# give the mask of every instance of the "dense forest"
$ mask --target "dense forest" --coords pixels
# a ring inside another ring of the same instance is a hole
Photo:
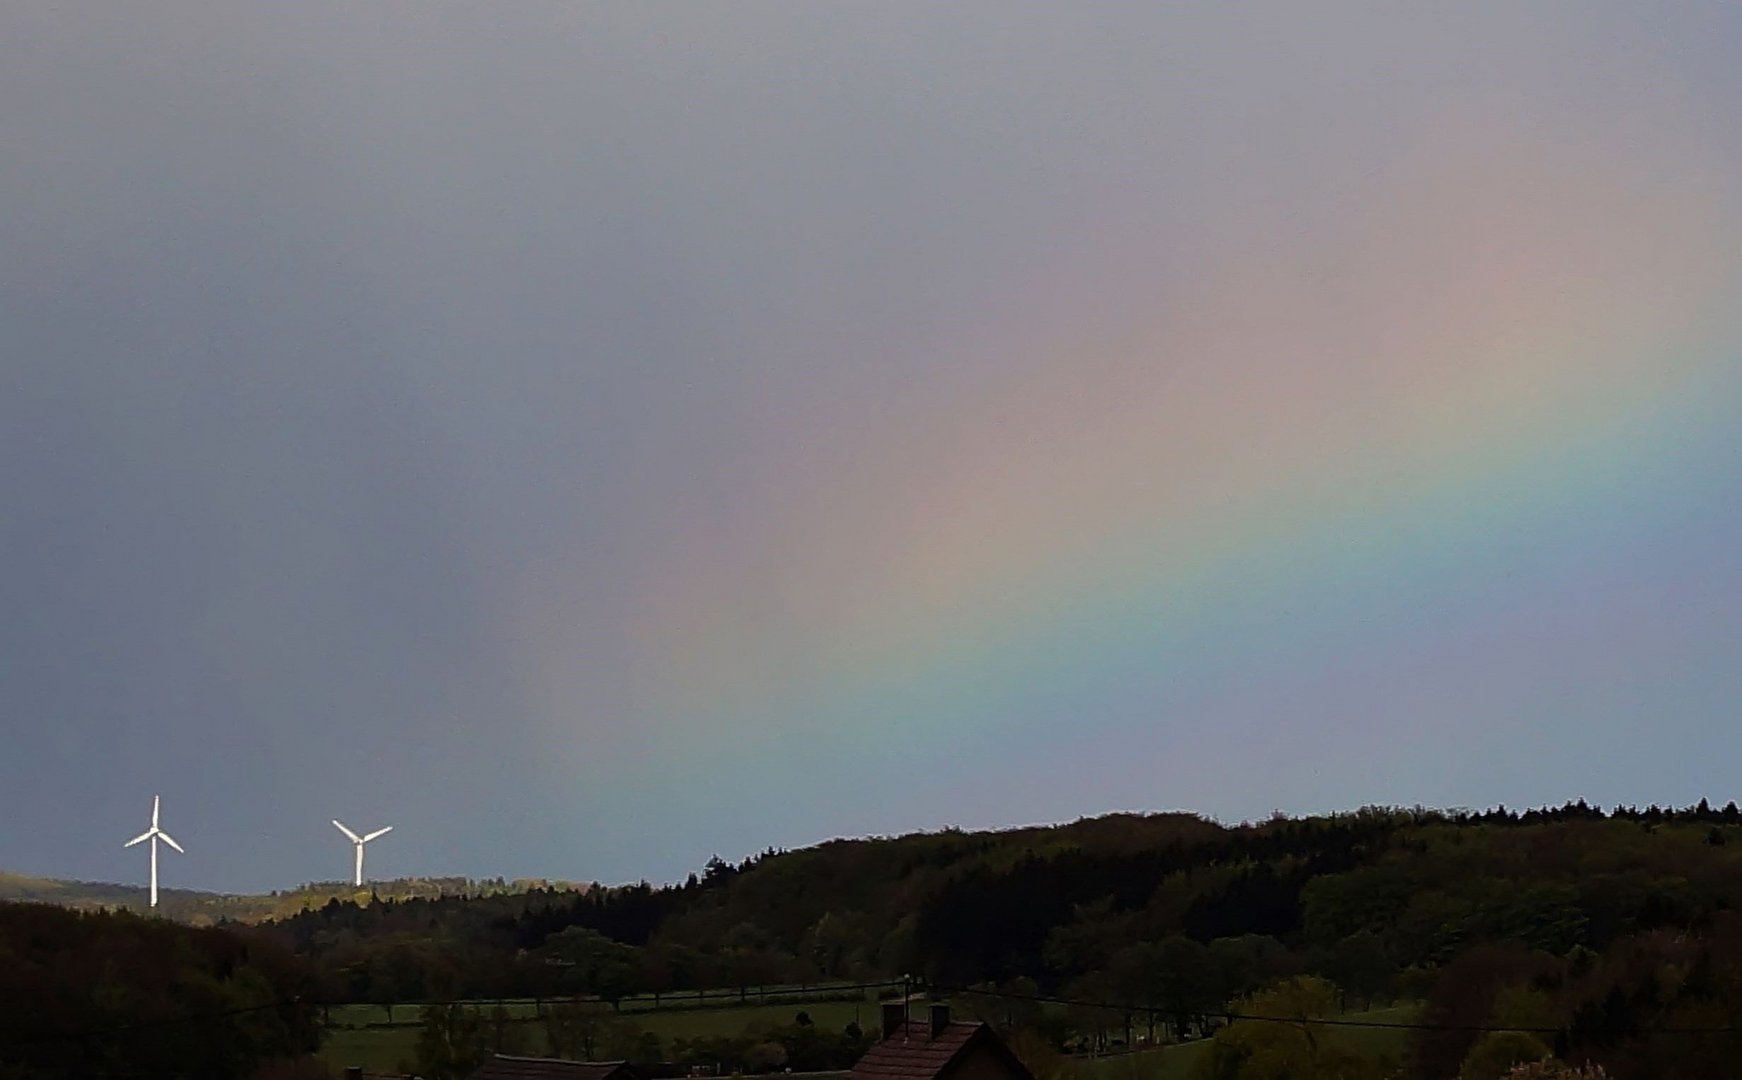
[[[1263,1051],[1228,1014],[1260,1015],[1268,1007],[1320,1017],[1396,1000],[1425,1001],[1401,1074],[1431,1080],[1502,1075],[1501,1065],[1550,1054],[1622,1077],[1720,1077],[1741,1057],[1742,962],[1742,810],[1705,804],[1685,809],[1598,809],[1578,803],[1546,810],[1468,813],[1384,809],[1228,827],[1190,815],[1112,815],[1053,827],[841,841],[729,863],[717,858],[683,883],[575,890],[543,888],[460,897],[341,900],[233,933],[263,956],[294,956],[309,1001],[393,1003],[522,997],[639,1001],[689,990],[909,977],[1050,1052],[1107,1049],[1151,1040],[1215,1037],[1214,1076],[1256,1076]],[[1343,1062],[1327,1075],[1363,1075],[1355,1065]]]
[[[1742,922],[1732,908],[1742,889],[1742,813],[1735,806],[1598,810],[1581,802],[1546,810],[1467,813],[1381,809],[1229,827],[1188,815],[1112,815],[1055,827],[835,841],[800,851],[765,853],[734,865],[718,859],[680,885],[370,904],[334,904],[265,927],[262,933],[314,961],[336,996],[373,1000],[587,993],[609,1000],[695,988],[913,976],[933,986],[1065,999],[1111,1007],[1079,1008],[1047,1035],[1060,1046],[1106,1045],[1129,1037],[1132,1026],[1180,1036],[1209,1031],[1215,1015],[1283,981],[1310,976],[1335,989],[1340,1009],[1400,998],[1427,1000],[1426,1022],[1456,1026],[1519,1025],[1548,1050],[1605,1063],[1622,1075],[1673,1075],[1657,1065],[1672,1049],[1684,1063],[1737,1050],[1733,1036],[1653,1035],[1662,1028],[1723,1025],[1742,1005]],[[1416,1076],[1454,1076],[1482,1037],[1479,1031],[1424,1032],[1413,1047]]]
[[[240,1077],[268,1062],[294,1059],[316,1049],[320,1035],[317,984],[309,964],[269,942],[127,913],[80,912],[43,904],[0,903],[0,1076],[15,1080],[70,1077]]]
[[[1055,827],[834,841],[801,851],[764,853],[735,865],[716,859],[682,884],[518,893],[354,904],[335,900],[261,929],[347,981],[343,995],[360,1000],[414,1000],[434,994],[492,996],[545,989],[606,995],[716,986],[916,975],[954,986],[1027,976],[1053,991],[1109,970],[1129,946],[1178,939],[1203,945],[1255,938],[1301,962],[1323,964],[1374,939],[1399,972],[1434,969],[1473,944],[1499,941],[1562,955],[1661,927],[1701,928],[1728,908],[1742,868],[1742,848],[1725,844],[1742,820],[1736,807],[1602,812],[1578,803],[1557,809],[1456,814],[1422,810],[1382,810],[1227,827],[1188,815],[1112,815]]]

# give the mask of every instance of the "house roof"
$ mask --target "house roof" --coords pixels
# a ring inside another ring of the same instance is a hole
[[[623,1061],[585,1062],[556,1059],[495,1055],[471,1075],[471,1080],[602,1080],[614,1076],[635,1076],[636,1070]]]
[[[852,1070],[852,1080],[933,1080],[949,1069],[971,1044],[980,1043],[1012,1065],[1017,1076],[1027,1076],[1027,1071],[989,1027],[982,1023],[950,1022],[933,1038],[930,1023],[911,1019],[867,1050]]]

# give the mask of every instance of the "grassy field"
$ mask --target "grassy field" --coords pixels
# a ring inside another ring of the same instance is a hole
[[[838,1031],[851,1021],[868,1030],[876,1027],[880,1013],[876,1002],[868,999],[860,1002],[825,1001],[817,1002],[626,1012],[622,1014],[669,1047],[675,1039],[740,1035],[743,1031],[789,1025],[799,1011],[805,1011],[819,1028]],[[387,1026],[387,1011],[378,1006],[350,1006],[332,1009],[330,1030],[320,1057],[335,1068],[356,1064],[373,1071],[391,1071],[414,1056],[419,1010],[412,1006],[396,1006],[392,1011],[392,1026]],[[543,1025],[536,1021],[536,1004],[529,1001],[505,1001],[503,1005],[519,1021],[526,1054],[548,1054]],[[493,1009],[495,1002],[482,1002],[483,1009]]]
[[[675,1039],[738,1035],[751,1030],[787,1025],[801,1009],[824,1030],[839,1030],[851,1021],[870,1031],[879,1023],[879,1005],[871,999],[860,1002],[820,1002],[698,1008],[624,1014],[669,1047]],[[418,1009],[408,1005],[393,1009],[393,1027],[383,1026],[387,1014],[379,1006],[350,1006],[332,1011],[333,1025],[320,1056],[335,1069],[354,1064],[372,1071],[392,1071],[413,1058],[416,1046]],[[1209,1050],[1209,1039],[1153,1049],[1075,1061],[1078,1080],[1188,1080],[1198,1059]],[[1328,1037],[1368,1058],[1402,1059],[1408,1032],[1398,1029],[1369,1028],[1332,1028]],[[532,1001],[508,1001],[503,1004],[521,1023],[525,1054],[548,1054],[543,1026],[535,1020],[536,1006]],[[1420,1008],[1414,1004],[1347,1014],[1344,1019],[1397,1023],[1413,1021]],[[488,1010],[495,1003],[479,1003]]]
[[[1199,1041],[1079,1061],[1076,1070],[1079,1080],[1189,1080],[1199,1059],[1209,1052],[1210,1040]],[[1396,1061],[1404,1056],[1408,1032],[1400,1029],[1370,1028],[1329,1028],[1331,1040],[1371,1059],[1383,1057]],[[1341,1019],[1393,1023],[1411,1023],[1418,1015],[1420,1006],[1410,1004],[1347,1014]]]
[[[329,1032],[321,1051],[321,1059],[336,1070],[349,1066],[360,1066],[369,1072],[396,1072],[404,1064],[410,1064],[414,1055],[416,1031],[408,1028],[375,1028],[371,1029],[337,1029]]]
[[[841,1004],[862,1009],[865,1003],[875,1003],[880,993],[892,995],[899,983],[835,983],[772,985],[742,991],[715,989],[698,993],[693,991],[671,992],[656,999],[649,995],[623,997],[616,1011],[623,1015],[657,1014],[662,1016],[684,1011],[706,1011],[736,1014],[759,1007],[813,1011],[822,1004]],[[417,1015],[419,1006],[412,1004],[391,1006],[357,1004],[331,1007],[328,1020],[332,1026],[353,1027],[406,1023]],[[539,1005],[531,999],[506,999],[500,1003],[515,1017],[536,1018]],[[496,1006],[494,999],[475,1003],[486,1009]],[[597,999],[587,999],[602,1008],[606,1005]]]

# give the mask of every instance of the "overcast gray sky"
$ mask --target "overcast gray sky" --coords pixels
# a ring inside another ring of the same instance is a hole
[[[856,833],[1062,819],[1116,808],[1200,810],[1229,818],[1387,802],[1686,801],[1735,797],[1742,470],[1735,445],[1742,265],[1742,17],[1732,5],[877,4],[11,4],[0,18],[0,724],[0,868],[47,875],[133,881],[145,861],[119,849],[163,793],[166,826],[189,850],[166,867],[167,883],[250,890],[342,875],[350,852],[327,819],[398,828],[370,854],[373,873],[671,879],[708,858]]]

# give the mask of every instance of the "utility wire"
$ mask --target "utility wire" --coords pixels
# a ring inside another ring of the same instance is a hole
[[[310,1010],[361,1005],[379,1007],[381,1003],[321,1002],[293,998],[252,1006],[82,1031],[43,1032],[13,1040],[13,1045],[92,1041],[138,1032],[203,1023],[262,1012],[300,1007]],[[1563,1033],[1567,1028],[1476,1024],[1446,1024],[1417,1022],[1296,1017],[1211,1010],[1193,1010],[1192,1015],[1224,1020],[1309,1026],[1473,1033],[1514,1032],[1551,1035]],[[1168,1011],[1154,1006],[1007,992],[969,987],[928,987],[931,996],[973,996],[1095,1009],[1132,1014],[1162,1013]],[[1730,1025],[1713,1027],[1658,1026],[1633,1028],[1630,1032],[1640,1035],[1721,1035],[1742,1033],[1742,1027]],[[479,1007],[490,999],[471,1000],[455,999],[414,1003],[398,1003],[396,1007],[464,1006]],[[639,1010],[626,1014],[682,1011],[662,1008]],[[884,987],[891,983],[868,983],[866,987]]]
[[[1568,1029],[1559,1027],[1547,1027],[1427,1023],[1415,1022],[1293,1017],[1208,1010],[1192,1010],[1191,1015],[1227,1020],[1337,1027],[1480,1033],[1513,1032],[1556,1035]],[[941,988],[931,990],[935,996],[967,995],[1099,1009],[1130,1014],[1169,1012],[1164,1009],[1153,1006],[1004,992],[967,987]],[[1639,1027],[1631,1030],[1638,1034],[1690,1034],[1713,1035],[1742,1033],[1742,1027],[1728,1025],[1717,1027]]]

